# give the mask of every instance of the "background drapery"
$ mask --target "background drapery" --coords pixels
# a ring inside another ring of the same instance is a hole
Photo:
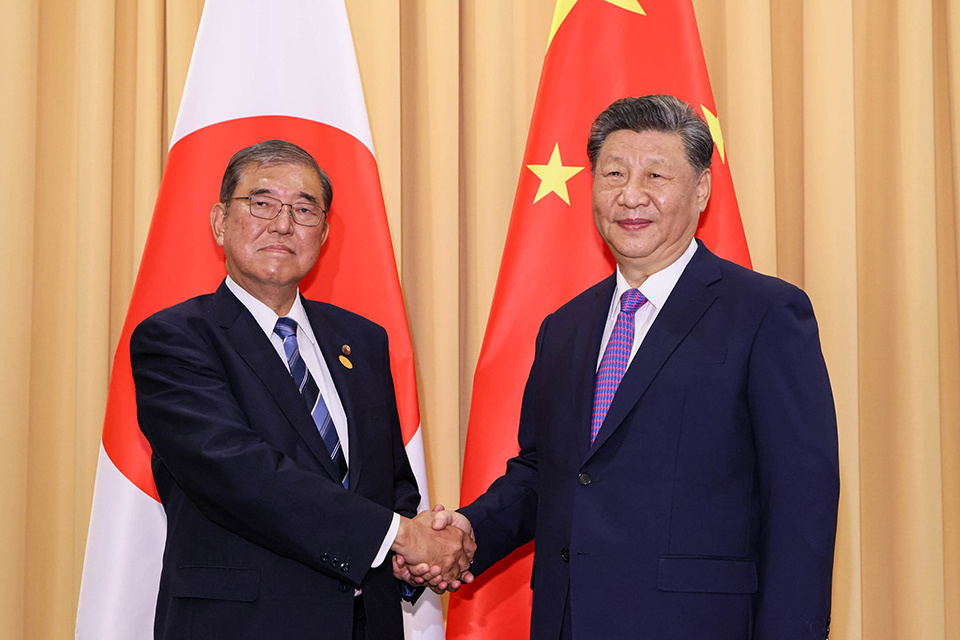
[[[960,0],[693,0],[754,267],[805,287],[815,306],[838,409],[843,487],[836,561],[832,637],[871,640],[960,638],[960,57]],[[202,0],[7,0],[0,32],[0,208],[5,240],[0,263],[0,638],[69,638],[72,633],[109,371],[146,233],[202,7]],[[347,0],[417,360],[420,402],[431,491],[436,501],[456,505],[472,377],[490,305],[555,0]],[[624,56],[643,56],[643,42]],[[238,33],[233,47],[253,34]]]

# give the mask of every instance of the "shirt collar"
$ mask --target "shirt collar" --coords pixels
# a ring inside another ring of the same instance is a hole
[[[697,243],[694,239],[682,255],[675,261],[665,268],[649,276],[639,288],[644,297],[657,309],[662,309],[665,303],[687,265],[692,258],[697,249]],[[617,307],[624,292],[632,288],[622,274],[618,265],[616,272],[616,279],[617,285],[614,294],[614,300]]]
[[[274,328],[279,317],[272,309],[244,289],[228,275],[225,281],[227,287],[249,311],[269,339],[274,334]],[[316,339],[304,309],[298,289],[296,297],[290,310],[286,316],[296,321],[301,331],[297,333],[306,336],[311,343],[316,344]]]

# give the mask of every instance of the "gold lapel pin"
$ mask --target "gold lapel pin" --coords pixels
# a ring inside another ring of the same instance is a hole
[[[351,350],[348,345],[343,345],[342,349],[343,355],[339,355],[339,360],[342,365],[349,370],[353,368],[353,364],[346,356],[350,354]]]

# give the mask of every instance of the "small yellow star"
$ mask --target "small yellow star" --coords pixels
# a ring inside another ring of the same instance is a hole
[[[724,142],[719,120],[718,117],[707,108],[705,106],[701,105],[702,110],[714,141],[718,149],[722,162],[725,163],[725,155]]]
[[[558,29],[574,6],[579,0],[557,0],[556,6],[548,42],[548,47]],[[607,2],[623,9],[642,15],[646,15],[638,0],[604,0]]]
[[[556,193],[566,204],[570,205],[566,182],[585,167],[563,166],[560,157],[559,144],[556,144],[547,165],[535,165],[531,164],[526,166],[541,180],[539,188],[533,202],[535,203],[550,193]]]

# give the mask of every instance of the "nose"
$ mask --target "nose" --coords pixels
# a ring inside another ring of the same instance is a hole
[[[277,233],[284,234],[291,233],[293,229],[293,214],[292,205],[286,203],[282,203],[277,216],[270,221],[270,228]]]
[[[634,209],[650,203],[650,197],[642,181],[641,177],[635,175],[631,175],[624,185],[618,199],[618,204],[630,209]]]

